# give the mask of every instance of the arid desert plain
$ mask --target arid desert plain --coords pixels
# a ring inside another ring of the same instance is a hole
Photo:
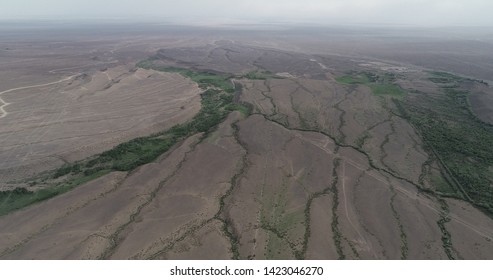
[[[88,23],[79,26],[40,22],[17,26],[2,25],[0,43],[0,259],[493,259],[493,39],[489,30],[408,29],[390,28],[302,28],[282,25],[250,26],[192,27],[173,25],[132,24],[120,25]]]

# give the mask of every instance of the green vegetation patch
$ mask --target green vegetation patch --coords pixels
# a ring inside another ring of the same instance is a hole
[[[457,191],[448,184],[442,176],[436,175],[432,175],[430,178],[430,182],[434,187],[435,185],[436,190],[440,192],[440,193],[449,194],[455,194]]]
[[[78,174],[69,180],[62,183],[60,183],[48,188],[44,188],[36,191],[30,191],[24,188],[17,188],[13,190],[0,192],[0,216],[15,210],[20,209],[31,204],[51,198],[55,196],[66,192],[82,184],[90,181],[109,173],[109,170],[101,170],[90,175]]]
[[[453,188],[447,188],[443,186],[443,182],[431,182],[436,184],[440,191],[453,196],[460,196],[464,199],[469,200],[477,206],[493,215],[493,127],[482,122],[472,113],[468,100],[468,91],[460,81],[466,81],[453,77],[457,82],[457,88],[442,87],[442,93],[431,96],[419,94],[413,102],[401,100],[394,101],[401,112],[419,131],[424,139],[427,146],[437,155],[445,170],[452,179]]]
[[[384,96],[401,97],[405,96],[405,92],[398,86],[393,84],[371,84],[370,87],[371,88],[373,93],[378,96]]]
[[[398,98],[405,96],[405,92],[397,85],[395,83],[396,78],[395,74],[391,73],[386,73],[382,75],[371,72],[352,72],[348,75],[335,78],[339,83],[349,85],[365,85],[369,87],[375,95],[380,96],[390,96]]]
[[[361,84],[365,85],[369,83],[371,83],[370,82],[367,76],[362,74],[357,74],[353,75],[350,75],[338,77],[335,79],[340,83],[350,85],[354,85]]]
[[[161,155],[169,150],[177,143],[197,133],[202,133],[206,135],[225,119],[228,114],[233,111],[239,111],[245,115],[250,115],[252,107],[234,102],[234,85],[228,77],[220,74],[198,72],[186,69],[155,66],[150,59],[137,63],[138,67],[169,72],[175,72],[187,77],[198,83],[205,90],[201,95],[201,110],[191,121],[177,125],[165,131],[144,137],[140,137],[118,145],[113,148],[98,155],[72,164],[67,164],[52,172],[44,179],[49,186],[36,191],[29,191],[23,188],[0,192],[0,216],[10,212],[68,191],[77,186],[95,179],[113,171],[129,171],[155,160]]]
[[[234,88],[233,84],[231,80],[232,76],[230,75],[225,75],[218,73],[207,72],[195,71],[189,69],[156,65],[151,59],[138,62],[137,67],[145,69],[150,69],[163,72],[172,72],[181,74],[181,75],[189,78],[198,84],[200,88],[205,89],[211,88],[213,87],[224,91],[228,93],[234,93]]]

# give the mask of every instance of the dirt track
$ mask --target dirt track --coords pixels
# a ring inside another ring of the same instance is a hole
[[[78,75],[74,75],[69,77],[61,79],[59,81],[48,83],[36,85],[20,87],[15,88],[7,90],[0,92],[0,96],[3,94],[19,90],[30,89],[34,88],[47,86],[57,84],[71,79]],[[5,118],[8,114],[8,113],[5,109],[6,106],[11,104],[6,102],[0,97],[0,102],[4,104],[0,107],[0,109],[2,114],[0,118]]]

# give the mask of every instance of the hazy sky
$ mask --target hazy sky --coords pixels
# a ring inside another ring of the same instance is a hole
[[[136,20],[152,19],[163,20],[189,20],[215,22],[253,21],[286,21],[329,24],[356,24],[361,23],[448,26],[452,25],[471,26],[493,26],[493,0],[488,0],[0,0],[0,18],[4,19],[21,18],[42,18],[51,17],[56,19],[113,18],[128,18]]]

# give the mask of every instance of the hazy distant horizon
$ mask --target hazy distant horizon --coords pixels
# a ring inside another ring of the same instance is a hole
[[[420,0],[404,0],[400,1],[384,0],[314,0],[310,1],[292,0],[277,0],[263,1],[259,0],[239,1],[214,0],[204,1],[183,0],[179,1],[171,0],[143,0],[137,1],[119,0],[98,1],[94,0],[76,1],[50,0],[39,1],[35,0],[3,0],[2,7],[0,11],[0,20],[40,20],[81,21],[85,20],[104,21],[123,21],[177,23],[214,25],[225,24],[273,24],[347,25],[407,26],[412,27],[444,27],[463,26],[493,27],[493,17],[489,14],[493,9],[493,1],[481,0],[436,0],[432,1]]]

